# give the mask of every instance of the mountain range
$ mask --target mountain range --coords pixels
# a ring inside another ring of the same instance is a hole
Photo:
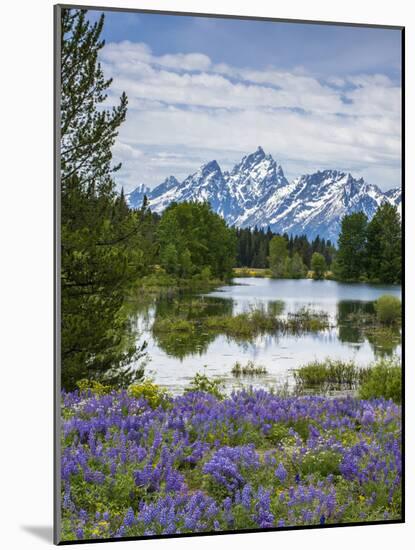
[[[379,205],[385,200],[401,209],[401,190],[399,186],[383,193],[376,185],[365,182],[363,178],[355,179],[351,174],[336,170],[325,170],[303,175],[289,182],[285,176],[282,167],[270,154],[266,154],[261,146],[256,151],[246,156],[228,172],[223,172],[216,160],[212,160],[180,182],[172,175],[152,190],[142,184],[125,196],[131,208],[139,208],[146,194],[151,210],[160,213],[172,202],[195,201],[208,201],[214,211],[224,217],[228,224],[238,227],[270,227],[273,232],[297,235],[306,235],[310,240],[318,236],[336,243],[339,234],[342,216],[361,210],[371,219]]]

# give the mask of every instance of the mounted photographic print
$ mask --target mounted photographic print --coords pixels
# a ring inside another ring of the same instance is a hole
[[[56,253],[55,420],[55,544],[401,522],[404,517],[402,434],[403,404],[402,224],[403,220],[403,28],[399,27],[59,5],[55,7],[55,233]]]

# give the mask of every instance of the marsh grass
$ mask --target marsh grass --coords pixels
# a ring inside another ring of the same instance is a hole
[[[391,399],[397,403],[401,403],[402,393],[402,372],[400,360],[396,356],[388,359],[382,358],[375,363],[364,367],[357,366],[353,361],[345,362],[339,360],[327,359],[322,362],[316,361],[305,365],[294,371],[295,389],[296,394],[312,392],[325,393],[332,391],[354,390],[360,398],[365,399],[383,398]]]
[[[316,332],[330,328],[328,315],[323,312],[315,312],[305,309],[289,314],[285,317],[280,317],[279,313],[283,308],[272,308],[267,311],[259,307],[236,315],[216,315],[204,316],[201,307],[200,314],[197,318],[166,317],[155,319],[152,329],[154,335],[159,335],[166,333],[191,333],[198,330],[212,333],[221,334],[231,337],[246,339],[253,338],[261,334],[282,332],[280,333],[299,334],[306,332]]]
[[[250,360],[244,365],[238,362],[236,362],[232,368],[231,372],[233,376],[237,377],[246,376],[258,376],[263,375],[268,373],[265,367],[261,365],[257,365],[252,361]]]
[[[357,388],[366,370],[359,367],[352,361],[346,362],[338,360],[328,359],[322,362],[316,361],[307,364],[297,369],[293,373],[297,391],[316,390],[323,392],[334,390],[352,390]]]

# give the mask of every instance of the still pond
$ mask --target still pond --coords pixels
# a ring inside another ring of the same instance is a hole
[[[155,299],[151,304],[138,307],[133,319],[137,329],[137,337],[139,344],[146,340],[149,361],[145,370],[156,382],[174,393],[182,391],[196,372],[204,372],[210,377],[222,377],[228,390],[239,387],[243,384],[258,387],[269,387],[292,382],[292,370],[312,360],[334,359],[353,360],[360,365],[366,365],[381,356],[401,355],[400,339],[391,341],[367,336],[358,319],[358,314],[373,311],[373,301],[385,293],[401,298],[401,287],[389,285],[346,284],[333,281],[285,280],[262,278],[237,278],[232,285],[224,286],[205,294],[188,293]],[[175,318],[179,313],[190,318],[201,314],[195,304],[203,303],[203,315],[233,315],[259,308],[284,316],[306,309],[313,312],[323,312],[329,316],[330,328],[313,333],[297,334],[266,334],[246,339],[237,339],[218,333],[209,333],[202,328],[189,335],[172,334],[156,337],[151,330],[155,319],[166,317]],[[245,364],[250,360],[266,368],[268,374],[254,378],[234,378],[230,372],[236,361]]]

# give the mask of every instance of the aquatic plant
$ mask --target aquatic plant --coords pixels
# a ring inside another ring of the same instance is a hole
[[[231,372],[233,376],[237,377],[244,376],[253,376],[262,375],[268,373],[265,367],[261,365],[256,365],[253,361],[249,360],[245,365],[240,364],[242,363],[236,362],[233,366]]]
[[[342,390],[346,389],[351,390],[357,387],[362,375],[362,369],[352,361],[346,361],[327,359],[323,361],[314,361],[300,367],[294,371],[293,375],[297,387],[297,391],[303,391],[309,389],[325,392],[332,390]]]

